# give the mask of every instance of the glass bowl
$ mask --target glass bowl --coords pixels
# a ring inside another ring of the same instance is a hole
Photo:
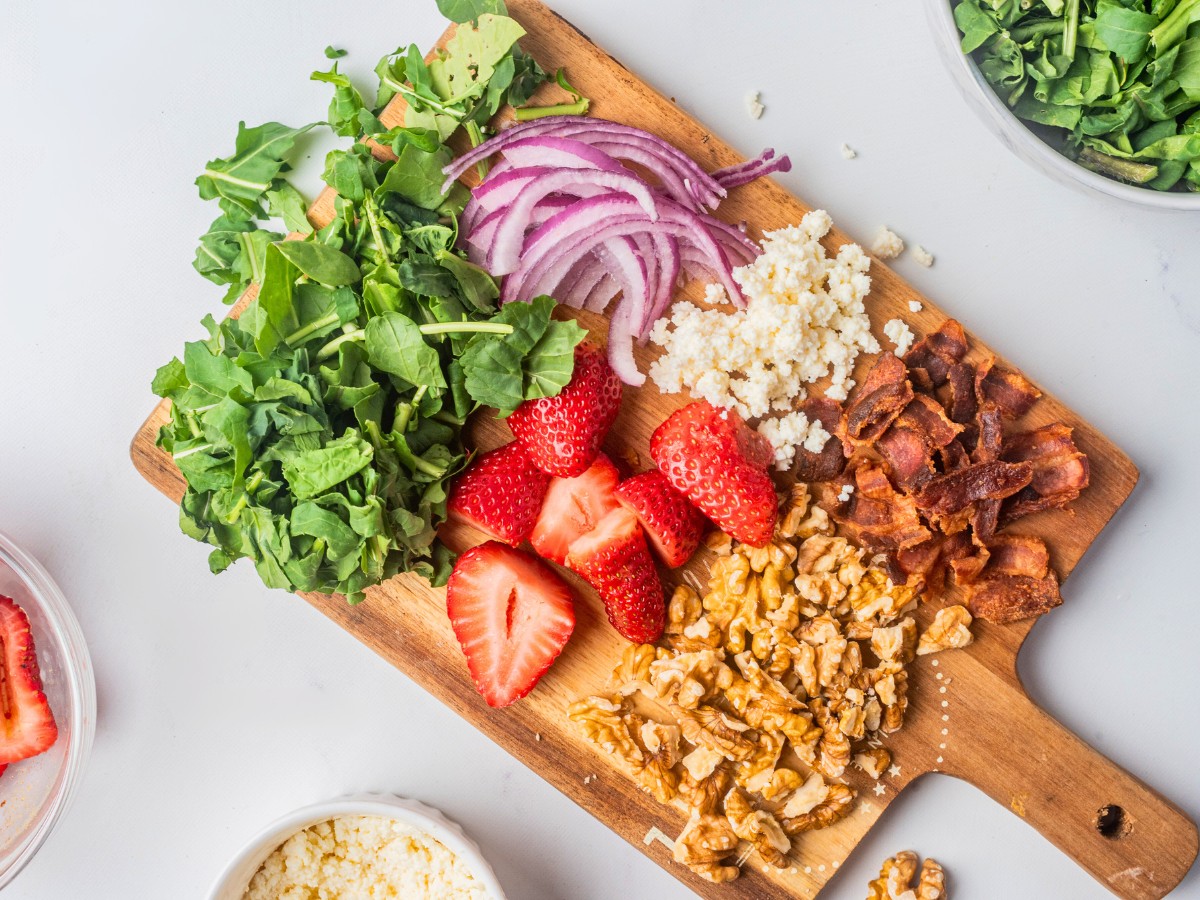
[[[1091,171],[1065,156],[1044,141],[1007,107],[980,72],[973,59],[962,51],[960,33],[954,21],[951,0],[925,0],[926,12],[939,53],[963,96],[992,133],[1012,152],[1026,162],[1059,182],[1079,189],[1096,191],[1107,196],[1151,208],[1200,211],[1200,192],[1165,192],[1122,183]]]
[[[29,618],[44,690],[58,727],[58,739],[50,749],[35,757],[9,765],[0,780],[0,889],[10,883],[41,847],[68,808],[81,779],[94,737],[96,713],[95,683],[90,659],[80,626],[57,585],[38,562],[0,532],[0,593],[10,597],[24,610]]]

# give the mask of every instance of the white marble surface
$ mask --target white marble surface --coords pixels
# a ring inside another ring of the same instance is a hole
[[[41,557],[71,599],[91,643],[99,689],[100,721],[91,765],[71,813],[6,896],[18,900],[195,897],[256,829],[297,805],[355,790],[388,789],[438,805],[479,839],[515,900],[688,897],[686,889],[304,603],[261,587],[248,567],[210,578],[203,548],[178,534],[173,508],[137,477],[126,456],[127,441],[152,403],[148,379],[208,312],[220,312],[219,292],[189,268],[195,241],[213,215],[190,183],[206,160],[229,151],[237,119],[297,122],[322,116],[327,88],[306,81],[330,41],[351,51],[345,67],[365,80],[378,56],[400,42],[428,46],[442,29],[432,2],[109,2],[6,0],[0,7],[0,42],[9,102],[0,132],[6,190],[0,232],[0,526]],[[710,0],[555,0],[554,5],[600,43],[747,154],[769,144],[790,153],[797,164],[783,182],[865,242],[883,222],[937,255],[932,270],[902,258],[898,270],[1112,437],[1142,467],[1142,484],[1066,586],[1067,605],[1039,624],[1020,659],[1032,695],[1087,740],[1195,813],[1200,809],[1196,585],[1200,353],[1200,215],[1152,214],[1056,186],[1009,155],[970,114],[943,70],[916,4],[871,0],[733,3]],[[856,900],[883,857],[908,846],[946,862],[960,899],[1103,898],[1107,892],[1009,812],[961,782],[933,776],[912,787],[849,860],[824,896]],[[767,114],[751,122],[742,99],[760,89]],[[1195,871],[1174,896],[1200,897]],[[845,141],[859,152],[852,162],[838,152]]]

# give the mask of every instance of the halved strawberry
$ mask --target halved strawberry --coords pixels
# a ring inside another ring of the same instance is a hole
[[[731,536],[751,546],[765,546],[773,536],[777,507],[775,488],[766,468],[772,456],[770,445],[763,436],[749,429],[735,412],[719,410],[707,402],[698,401],[679,409],[658,427],[651,437],[650,454],[670,483]]]
[[[604,516],[618,505],[614,492],[620,480],[619,471],[607,456],[602,452],[583,474],[573,478],[552,478],[539,515],[530,538],[533,548],[541,557],[563,565],[571,543],[582,535],[592,530]]]
[[[581,475],[590,467],[598,455],[602,442],[617,414],[621,400],[622,384],[601,350],[591,343],[582,342],[574,350],[574,370],[570,381],[556,397],[524,401],[507,419],[514,436],[524,444],[534,465],[554,476],[567,478]]]
[[[622,636],[635,643],[655,642],[662,635],[665,615],[664,591],[641,528],[634,513],[622,507],[607,514],[594,529],[572,542],[566,564],[583,577],[596,589],[602,600],[611,623]]]
[[[448,504],[448,517],[466,522],[490,537],[514,546],[526,539],[534,527],[549,483],[549,476],[533,465],[521,444],[513,441],[497,449],[481,454],[454,482]]]
[[[661,471],[653,470],[633,477],[621,483],[616,490],[616,500],[636,516],[644,531],[647,539],[661,561],[669,567],[678,567],[687,562],[695,552],[703,536],[707,521],[703,513],[682,494],[673,487]]]
[[[566,582],[545,563],[530,554],[491,540],[466,552],[458,560],[447,584],[447,609],[454,632],[462,648],[475,686],[491,707],[504,707],[527,695],[561,652],[575,626],[573,595]]]
[[[58,730],[42,686],[33,639],[27,614],[10,598],[0,594],[0,653],[3,663],[0,669],[0,764],[5,765],[40,754],[51,747],[57,739]]]

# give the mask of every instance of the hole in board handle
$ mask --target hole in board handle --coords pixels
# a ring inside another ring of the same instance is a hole
[[[1128,834],[1131,830],[1131,824],[1123,808],[1115,804],[1107,804],[1097,811],[1095,822],[1096,831],[1105,838],[1116,840]]]

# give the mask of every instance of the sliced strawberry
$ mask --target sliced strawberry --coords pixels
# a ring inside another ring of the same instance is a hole
[[[620,480],[619,471],[607,456],[601,453],[596,460],[583,474],[573,478],[552,478],[542,508],[530,538],[533,548],[541,557],[563,565],[571,543],[582,535],[592,530],[604,516],[618,505],[614,492]]]
[[[771,456],[770,446],[764,437],[748,428],[736,412],[719,410],[707,402],[699,401],[677,410],[653,432],[650,444],[651,456],[672,485],[731,536],[751,546],[763,546],[772,539],[777,511],[775,488],[766,468]]]
[[[525,446],[534,465],[554,476],[568,478],[582,475],[596,459],[603,441],[618,412],[623,386],[601,349],[585,341],[576,347],[574,370],[570,381],[556,397],[525,401],[507,418],[513,433]]]
[[[575,623],[573,596],[570,588],[550,566],[528,553],[491,541],[466,551],[458,560],[447,584],[447,609],[454,632],[465,654],[471,676],[480,693],[491,707],[504,707],[527,695],[556,659],[572,633]]]
[[[52,746],[57,738],[58,730],[42,687],[33,639],[27,614],[10,598],[0,595],[0,653],[4,661],[0,673],[0,764],[5,765],[40,754]]]
[[[596,528],[572,542],[566,564],[587,580],[597,591],[605,606],[610,622],[622,636],[635,643],[655,642],[662,635],[665,615],[664,592],[641,527],[633,513],[623,507],[606,514]]]
[[[616,500],[636,516],[644,531],[648,541],[662,562],[669,567],[678,567],[687,562],[695,552],[703,536],[707,521],[703,513],[692,504],[685,496],[675,489],[660,471],[653,470],[633,477],[621,483],[616,490]]]
[[[534,527],[549,483],[549,476],[533,465],[521,444],[515,440],[497,449],[481,454],[454,482],[448,504],[449,517],[466,522],[490,537],[514,546],[526,539]]]

